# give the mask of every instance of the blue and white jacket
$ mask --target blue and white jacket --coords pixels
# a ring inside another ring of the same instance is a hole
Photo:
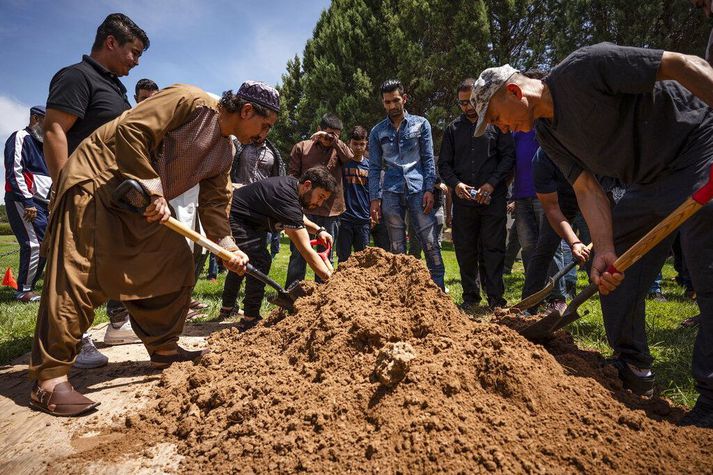
[[[48,172],[43,152],[43,144],[32,135],[29,127],[12,133],[5,144],[4,154],[5,174],[5,186],[6,200],[22,202],[25,208],[35,206],[33,198],[46,203],[49,198],[52,182]]]

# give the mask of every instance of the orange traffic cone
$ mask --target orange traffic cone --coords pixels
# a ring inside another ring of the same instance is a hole
[[[8,267],[5,272],[4,277],[2,281],[2,285],[10,287],[16,290],[17,290],[18,286],[17,282],[13,276],[11,267]]]

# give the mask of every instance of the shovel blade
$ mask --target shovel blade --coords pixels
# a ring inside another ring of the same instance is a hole
[[[541,319],[520,330],[520,334],[529,340],[534,341],[538,341],[550,339],[555,331],[562,327],[562,322],[566,320],[571,321],[578,319],[577,308],[568,308],[562,313],[558,310],[553,310]]]
[[[512,307],[518,310],[523,311],[535,306],[547,297],[552,291],[554,287],[555,281],[550,277],[546,286],[541,290],[527,297],[523,300]]]
[[[295,282],[285,291],[278,291],[276,295],[268,300],[275,305],[282,307],[290,311],[294,311],[294,302],[299,298],[308,294],[301,282]]]

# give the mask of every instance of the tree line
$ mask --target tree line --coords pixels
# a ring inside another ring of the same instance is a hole
[[[333,0],[329,8],[322,13],[301,55],[289,60],[279,87],[283,110],[271,136],[281,152],[288,153],[294,144],[309,137],[316,129],[320,117],[326,112],[335,112],[345,123],[345,135],[353,125],[362,124],[368,129],[385,117],[378,92],[379,84],[389,78],[399,78],[404,84],[410,99],[407,108],[408,112],[426,116],[432,124],[436,147],[445,126],[460,113],[455,103],[455,89],[462,79],[476,76],[485,68],[508,63],[519,69],[549,69],[579,47],[605,41],[623,45],[658,48],[703,56],[710,26],[699,10],[695,10],[687,0],[651,0],[644,2],[625,0]]]

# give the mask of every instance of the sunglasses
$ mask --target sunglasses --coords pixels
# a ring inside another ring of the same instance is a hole
[[[470,100],[458,100],[456,101],[459,106],[464,107],[468,106],[470,104]]]

